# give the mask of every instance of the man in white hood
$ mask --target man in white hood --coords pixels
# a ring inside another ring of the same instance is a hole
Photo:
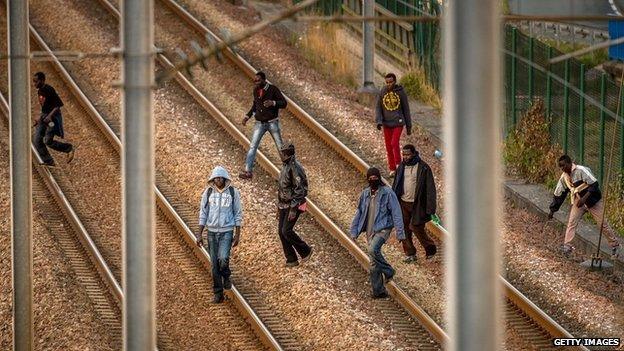
[[[208,230],[208,248],[212,263],[214,303],[221,303],[224,299],[223,291],[231,289],[229,261],[231,248],[237,246],[240,240],[240,232],[242,221],[242,204],[239,190],[232,186],[229,174],[222,166],[216,166],[213,171],[208,181],[209,185],[203,193],[201,199],[199,217],[199,228],[196,236],[197,244],[202,247],[203,243],[202,233],[206,226]]]

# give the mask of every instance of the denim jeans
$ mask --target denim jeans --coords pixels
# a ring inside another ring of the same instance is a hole
[[[233,239],[233,231],[221,232],[212,232],[208,231],[209,252],[212,262],[213,291],[215,295],[223,295],[224,286],[224,281],[230,277],[231,273],[229,266],[230,253]]]
[[[47,124],[40,120],[35,129],[32,140],[35,147],[41,158],[44,163],[48,163],[54,161],[48,150],[48,147],[56,151],[67,153],[73,149],[72,144],[61,142],[54,140],[54,129]],[[56,120],[58,124],[58,118],[62,118],[60,112],[58,112]]]
[[[283,143],[281,135],[281,130],[280,123],[278,118],[277,118],[269,122],[264,122],[256,121],[254,125],[250,148],[247,155],[246,160],[246,166],[245,170],[248,172],[252,171],[254,162],[256,157],[256,154],[262,138],[267,131],[271,134],[279,153]]]
[[[394,275],[395,271],[389,263],[385,259],[381,251],[382,247],[386,241],[384,238],[378,235],[374,235],[368,242],[368,254],[371,262],[370,275],[370,281],[372,286],[373,294],[377,296],[387,292],[384,286],[384,275],[386,279]]]

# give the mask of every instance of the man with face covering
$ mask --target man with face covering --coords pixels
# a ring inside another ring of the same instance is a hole
[[[278,185],[278,232],[285,256],[287,267],[293,267],[299,264],[297,254],[301,257],[301,261],[304,262],[310,258],[313,252],[312,248],[294,231],[294,227],[299,217],[306,209],[306,199],[308,188],[307,176],[304,169],[296,159],[294,145],[290,143],[285,143],[284,147],[280,151],[280,156],[283,163],[279,176]]]
[[[196,237],[198,247],[203,245],[202,231],[208,226],[208,249],[212,265],[214,303],[221,303],[224,299],[223,290],[231,289],[229,260],[231,248],[237,246],[240,240],[240,232],[242,221],[242,206],[240,192],[231,185],[231,179],[228,172],[222,166],[216,166],[213,171],[208,181],[209,185],[203,193],[201,198],[199,218],[199,227]]]
[[[548,217],[551,220],[555,212],[558,211],[565,200],[568,194],[570,194],[571,207],[565,236],[564,243],[561,249],[565,255],[569,255],[574,249],[571,243],[575,235],[576,229],[580,220],[586,212],[590,213],[597,223],[602,223],[604,233],[610,247],[613,258],[618,257],[619,253],[620,245],[615,233],[605,218],[603,222],[604,212],[604,204],[598,182],[588,167],[574,164],[568,155],[562,155],[558,161],[558,166],[563,172],[556,186]]]
[[[374,167],[367,170],[367,178],[369,185],[361,193],[358,205],[350,230],[351,238],[355,241],[362,232],[366,232],[368,243],[368,253],[371,265],[370,272],[370,280],[373,292],[372,298],[384,298],[388,296],[384,284],[384,276],[387,283],[395,276],[395,271],[385,259],[381,250],[383,245],[389,238],[392,228],[396,228],[396,236],[399,241],[403,241],[405,237],[403,222],[400,205],[394,191],[382,183],[380,171]]]
[[[416,262],[416,249],[413,243],[412,236],[412,229],[418,240],[425,250],[426,259],[432,258],[436,254],[437,250],[435,243],[427,234],[425,228],[425,224],[430,221],[432,216],[436,211],[436,189],[433,174],[429,165],[420,158],[419,154],[413,145],[407,144],[402,149],[401,153],[403,160],[399,166],[392,187],[400,202],[406,234],[406,240],[402,241],[405,257],[404,262]]]

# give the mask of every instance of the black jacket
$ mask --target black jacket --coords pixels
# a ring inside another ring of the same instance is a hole
[[[286,107],[287,103],[280,90],[275,86],[267,83],[264,88],[258,89],[254,87],[253,92],[253,103],[251,108],[247,114],[248,118],[254,115],[256,120],[263,122],[266,122],[274,119],[278,117],[278,110]],[[276,102],[276,106],[264,107],[263,102],[267,100],[272,100]],[[262,96],[260,96],[260,91],[263,90]]]
[[[307,177],[305,171],[293,154],[287,162],[283,163],[282,169],[279,176],[278,185],[278,206],[280,209],[295,208],[304,203],[308,192],[308,186]]]
[[[432,171],[428,164],[421,160],[418,162],[417,181],[415,192],[414,201],[412,209],[412,217],[410,221],[411,225],[421,225],[431,220],[431,216],[436,213],[436,190],[435,183]],[[403,193],[405,165],[402,163],[398,166],[392,188],[399,199],[400,200]]]

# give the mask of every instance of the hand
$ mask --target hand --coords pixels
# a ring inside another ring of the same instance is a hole
[[[412,130],[411,127],[407,127],[406,130],[407,135],[410,136],[412,134]]]
[[[200,234],[200,236],[196,238],[196,242],[199,247],[202,247],[203,245],[203,238],[201,236]]]
[[[548,220],[554,219],[553,218],[554,214],[551,210],[548,215]]]
[[[377,129],[380,130],[382,129],[382,124],[377,124]]]
[[[265,100],[263,103],[264,107],[267,108],[273,106],[277,105],[275,104],[277,103],[273,100]]]
[[[294,208],[292,208],[289,210],[288,217],[288,221],[292,221],[295,220],[297,212],[298,211]]]
[[[236,232],[238,233],[235,233],[232,244],[232,247],[236,247],[239,243],[240,239],[240,233]]]
[[[45,124],[48,124],[51,120],[52,119],[48,116],[44,118],[43,121]]]
[[[250,118],[249,116],[245,116],[242,121],[243,122],[241,122],[243,126],[245,126],[247,122]]]

